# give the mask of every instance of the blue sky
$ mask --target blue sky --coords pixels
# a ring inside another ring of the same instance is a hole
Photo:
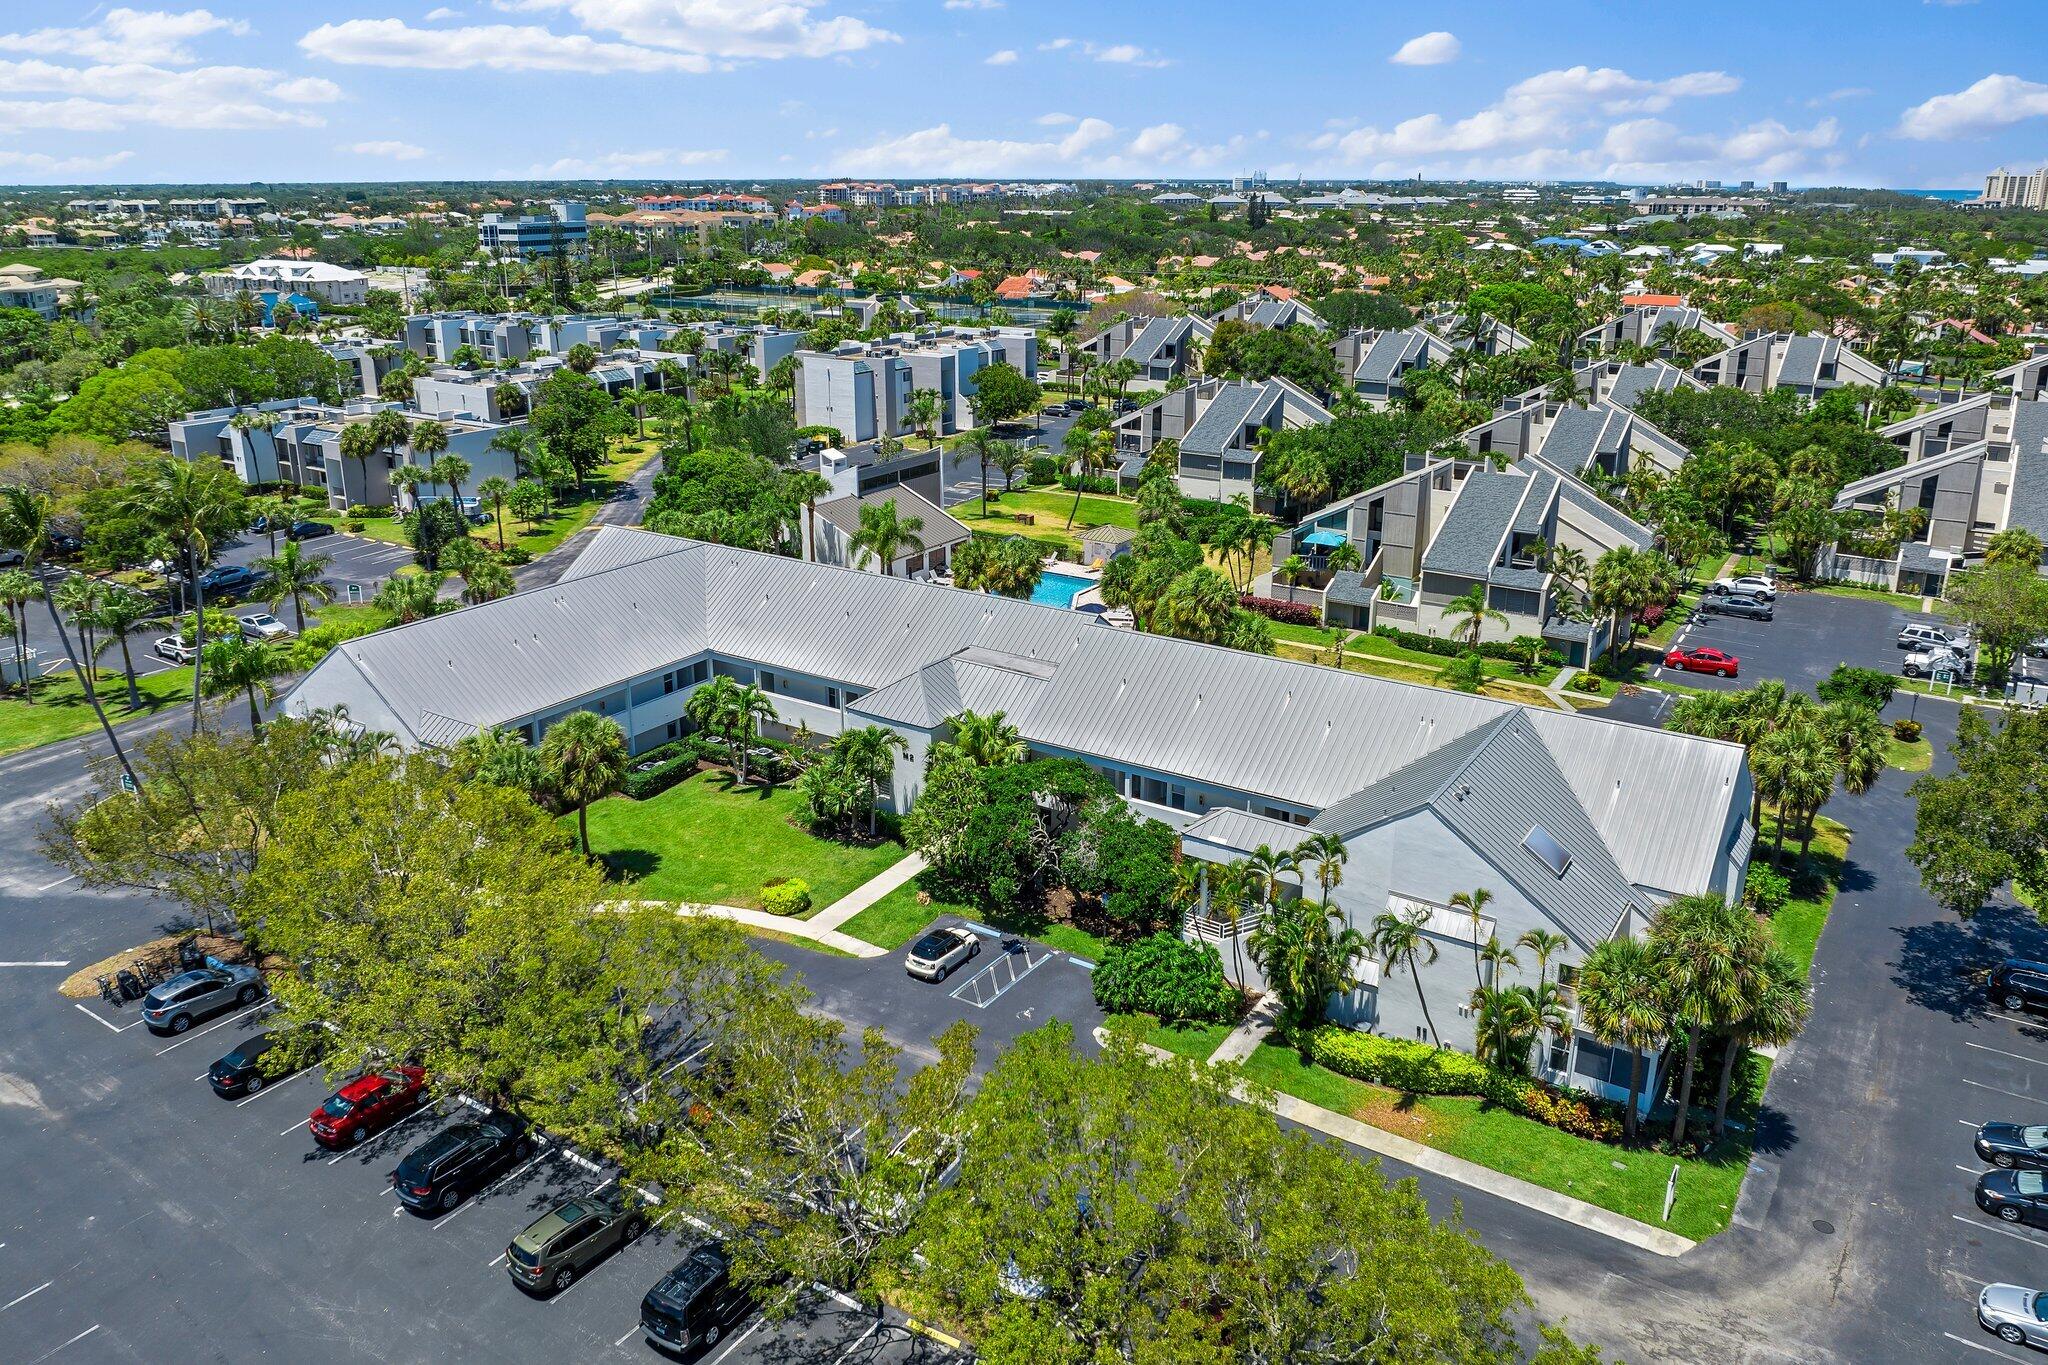
[[[1276,177],[1376,178],[1412,175],[1646,181],[1703,177],[1922,188],[1974,186],[1993,166],[2031,167],[2048,158],[2048,50],[2041,0],[1728,0],[1718,5],[1549,0],[1542,4],[1116,3],[1018,0],[211,0],[206,9],[44,3],[0,5],[0,182],[28,183],[560,177],[714,180],[777,177],[1201,177],[1261,169]]]

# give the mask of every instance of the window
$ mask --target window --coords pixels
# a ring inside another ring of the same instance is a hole
[[[672,740],[679,738],[682,724],[678,721],[671,721],[666,724],[665,730],[666,738]]]
[[[836,709],[840,704],[840,693],[838,687],[828,686],[826,690],[826,706]]]
[[[1523,846],[1535,856],[1557,877],[1563,877],[1571,865],[1571,856],[1557,839],[1544,827],[1537,825],[1531,827],[1523,842]]]
[[[771,671],[763,670],[760,674],[760,686],[763,691],[772,692],[777,691],[775,674]]]

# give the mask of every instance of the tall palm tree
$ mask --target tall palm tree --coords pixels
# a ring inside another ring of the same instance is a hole
[[[612,793],[624,779],[628,759],[626,739],[616,721],[589,711],[575,711],[550,727],[542,741],[539,754],[543,775],[557,796],[576,808],[580,848],[586,858],[590,856],[587,822],[587,805]]]
[[[1087,481],[1108,468],[1114,456],[1115,438],[1114,431],[1108,428],[1085,429],[1076,427],[1070,429],[1063,441],[1063,452],[1072,460],[1076,479],[1075,499],[1065,528],[1070,531],[1076,518]]]
[[[330,557],[305,553],[299,542],[287,541],[281,552],[257,559],[251,566],[268,580],[266,604],[272,612],[278,611],[287,600],[293,607],[296,630],[303,635],[306,629],[304,602],[311,599],[316,605],[326,605],[334,600],[334,588],[323,578],[332,561]]]
[[[1454,893],[1450,899],[1450,909],[1464,911],[1471,921],[1473,958],[1476,984],[1482,986],[1486,985],[1481,969],[1482,922],[1485,910],[1494,897],[1490,889],[1481,887],[1469,892]]]
[[[1670,596],[1673,578],[1668,561],[1653,551],[1641,551],[1625,543],[1606,552],[1592,567],[1589,582],[1593,608],[1611,614],[1610,659],[1618,665],[1625,621]]]
[[[477,495],[491,504],[496,523],[498,548],[501,552],[505,549],[504,526],[504,502],[511,492],[513,485],[503,477],[494,475],[482,480],[477,487]]]
[[[1230,936],[1233,952],[1234,981],[1241,985],[1244,977],[1240,952],[1240,928],[1246,907],[1254,893],[1255,878],[1244,864],[1240,863],[1206,865],[1204,872],[1207,889],[1209,920],[1224,924]]]
[[[240,482],[219,463],[181,460],[167,457],[153,461],[121,491],[116,503],[120,510],[139,519],[169,540],[180,558],[196,615],[195,652],[203,660],[206,645],[204,592],[201,575],[215,545],[246,525],[245,496]],[[202,668],[194,667],[192,729],[196,733],[201,723]]]
[[[409,444],[412,433],[411,425],[404,411],[397,408],[386,408],[374,413],[367,423],[377,448],[385,452],[388,458],[388,467],[397,467],[397,451]],[[369,502],[367,474],[362,501]]]
[[[1023,762],[1029,756],[1029,748],[1015,725],[1009,723],[1001,710],[985,713],[964,710],[951,719],[952,745],[978,767],[994,767]]]
[[[1328,831],[1321,831],[1306,838],[1292,851],[1291,858],[1297,870],[1313,864],[1320,892],[1320,902],[1329,905],[1334,888],[1342,883],[1344,865],[1348,860],[1348,848],[1341,837]]]
[[[1717,1090],[1713,1135],[1717,1141],[1725,1132],[1733,1072],[1738,1052],[1752,1046],[1780,1047],[1792,1041],[1804,1026],[1812,1006],[1805,974],[1796,961],[1772,946],[1756,969],[1745,974],[1743,998],[1728,1032]]]
[[[29,603],[45,597],[45,590],[33,575],[22,569],[10,569],[0,573],[0,607],[4,607],[8,620],[10,638],[15,647],[20,686],[24,699],[32,705],[34,700],[30,677],[26,639],[26,618]]]
[[[100,653],[118,644],[121,654],[129,711],[140,709],[141,701],[128,637],[148,626],[157,616],[156,604],[142,593],[123,587],[115,587],[109,591],[94,613],[94,624],[99,640],[97,649]]]
[[[909,745],[901,735],[885,726],[870,725],[844,731],[832,741],[831,752],[850,777],[866,786],[868,793],[868,831],[871,838],[876,834],[878,826],[878,807],[881,784],[892,776],[896,754],[909,754]]]
[[[884,576],[893,576],[893,562],[908,550],[922,554],[927,546],[921,536],[924,526],[922,517],[903,517],[893,499],[864,504],[858,510],[858,528],[849,541],[855,554],[855,567],[864,567],[874,560],[879,560]]]
[[[246,693],[252,732],[260,737],[262,730],[262,717],[259,700],[268,701],[274,699],[276,691],[270,680],[287,667],[280,649],[272,644],[229,636],[209,643],[202,654],[205,695],[212,697]]]
[[[1438,952],[1435,942],[1421,927],[1428,921],[1428,911],[1419,909],[1402,914],[1386,910],[1376,916],[1369,937],[1372,949],[1389,968],[1405,963],[1409,970],[1433,1046],[1441,1048],[1442,1044],[1429,1010],[1419,974],[1421,966],[1432,965],[1437,960]]]
[[[1556,953],[1570,946],[1570,941],[1564,936],[1539,927],[1525,931],[1517,939],[1516,946],[1530,951],[1537,961],[1539,972],[1536,993],[1539,1003],[1548,998],[1557,1000],[1561,1007],[1563,993],[1553,986],[1548,977],[1548,963]],[[1541,1042],[1547,1047],[1550,1041],[1547,1028]]]
[[[1486,623],[1491,620],[1505,629],[1508,625],[1508,617],[1490,606],[1485,583],[1476,583],[1463,594],[1446,604],[1441,613],[1443,618],[1460,621],[1459,629],[1469,645],[1476,649],[1480,643]]]
[[[731,700],[733,726],[738,748],[738,781],[743,785],[747,781],[751,742],[757,734],[760,723],[777,719],[777,714],[769,695],[753,684],[737,684]]]
[[[1674,1147],[1683,1143],[1691,1101],[1698,1048],[1703,1032],[1721,1027],[1738,1015],[1751,974],[1761,967],[1762,946],[1754,915],[1712,894],[1681,897],[1661,907],[1651,924],[1650,941],[1671,1027],[1685,1035],[1684,1060],[1672,1133]]]
[[[361,478],[364,503],[368,501],[369,478],[368,467],[370,458],[378,453],[381,444],[373,421],[352,422],[343,427],[338,440],[338,450],[343,459],[356,461]]]
[[[1597,1039],[1610,1046],[1627,1048],[1631,1054],[1629,1098],[1624,1118],[1626,1140],[1636,1142],[1645,1051],[1667,1032],[1667,1020],[1661,1004],[1664,994],[1653,951],[1646,941],[1625,938],[1608,940],[1596,946],[1581,966],[1577,989],[1579,1016],[1583,1027]]]
[[[80,642],[87,660],[96,661],[98,654],[95,644],[95,614],[106,598],[106,586],[101,580],[85,574],[70,575],[54,589],[54,603],[69,616],[72,626],[79,631]]]
[[[1501,943],[1497,936],[1491,936],[1481,948],[1479,954],[1486,971],[1486,976],[1498,990],[1504,971],[1518,966],[1518,960],[1510,947]]]
[[[460,490],[462,483],[473,470],[468,461],[457,455],[442,455],[427,466],[428,476],[437,484],[444,484],[449,488],[451,501],[460,511],[461,497]]]

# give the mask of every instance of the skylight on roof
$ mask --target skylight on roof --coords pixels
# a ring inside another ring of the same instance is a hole
[[[1556,877],[1563,878],[1571,863],[1571,855],[1551,833],[1540,825],[1531,827],[1522,845],[1538,858]]]

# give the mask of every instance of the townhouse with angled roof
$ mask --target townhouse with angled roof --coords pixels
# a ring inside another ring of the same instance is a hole
[[[2048,400],[2048,348],[2040,348],[2023,360],[1993,372],[1988,378],[1992,384],[2006,387],[2016,398],[2033,401]]]
[[[1168,319],[1141,315],[1117,319],[1099,332],[1075,345],[1076,353],[1091,356],[1099,366],[1129,359],[1139,370],[1133,384],[1142,387],[1157,387],[1189,373],[1190,351],[1213,335],[1213,325],[1206,319],[1188,315]]]
[[[1406,376],[1448,362],[1457,349],[1430,330],[1419,326],[1393,330],[1358,330],[1345,333],[1331,343],[1341,381],[1350,385],[1371,408],[1382,409],[1407,400]]]
[[[1474,349],[1488,358],[1520,351],[1534,345],[1534,340],[1497,318],[1481,315],[1468,322],[1467,317],[1454,308],[1431,314],[1423,324],[1437,336],[1458,349]]]
[[[1664,360],[1678,360],[1677,338],[1684,333],[1697,333],[1713,343],[1717,351],[1733,346],[1740,340],[1733,330],[1708,319],[1700,309],[1687,306],[1647,305],[1626,308],[1620,315],[1579,334],[1579,344],[1602,354],[1625,345],[1651,347]]]
[[[1882,367],[1862,356],[1836,338],[1809,334],[1759,333],[1695,364],[1689,373],[1702,384],[1735,386],[1755,395],[1783,387],[1811,400],[1833,389],[1852,384],[1880,387],[1887,377]]]
[[[864,493],[852,493],[815,502],[806,510],[801,533],[802,557],[813,562],[908,578],[949,570],[952,555],[972,537],[969,528],[913,488],[899,484]],[[895,557],[886,563],[854,545],[860,532],[862,509],[886,505],[894,508],[898,523],[908,535]]]
[[[1624,478],[1634,469],[1647,468],[1668,477],[1690,458],[1690,451],[1635,412],[1611,400],[1617,390],[1632,401],[1651,381],[1640,375],[1594,375],[1592,383],[1607,382],[1610,399],[1583,406],[1557,403],[1537,392],[1511,400],[1493,417],[1466,430],[1461,436],[1473,453],[1499,455],[1511,460],[1530,453],[1541,453],[1548,463],[1584,479],[1597,470],[1611,478]]]
[[[1673,392],[1680,389],[1701,390],[1706,387],[1677,367],[1661,360],[1643,364],[1610,360],[1594,362],[1575,368],[1575,381],[1590,403],[1604,403],[1620,409],[1632,411],[1637,400],[1645,394]],[[1546,396],[1542,389],[1534,389],[1521,396],[1524,401],[1534,401]]]
[[[1278,293],[1268,286],[1211,315],[1206,319],[1212,326],[1227,321],[1237,321],[1256,328],[1280,328],[1298,325],[1317,331],[1328,331],[1328,323],[1289,291]]]
[[[1136,479],[1155,444],[1168,437],[1178,442],[1178,484],[1184,496],[1225,502],[1242,495],[1257,503],[1256,475],[1264,441],[1271,432],[1328,423],[1333,415],[1312,394],[1283,377],[1261,381],[1207,380],[1170,392],[1118,419],[1114,427],[1120,479]]]
[[[1135,811],[1179,829],[1190,857],[1218,862],[1319,829],[1338,835],[1349,855],[1336,906],[1361,929],[1387,909],[1414,916],[1443,955],[1421,975],[1448,1045],[1471,1047],[1472,1023],[1445,1005],[1470,990],[1471,920],[1449,910],[1453,894],[1482,885],[1495,892],[1478,932],[1511,940],[1526,926],[1564,934],[1563,979],[1600,941],[1643,932],[1658,903],[1677,895],[1739,893],[1752,845],[1749,776],[1741,746],[1119,629],[1080,612],[607,526],[556,584],[348,641],[331,651],[284,699],[290,715],[343,706],[350,724],[390,734],[406,749],[443,745],[492,726],[536,742],[564,715],[586,710],[617,719],[636,753],[685,732],[687,697],[712,676],[731,676],[766,690],[777,712],[769,734],[884,725],[906,742],[881,798],[889,811],[906,811],[922,790],[925,756],[963,710],[1003,711],[1036,756],[1080,759],[1100,773]],[[1335,1006],[1346,1021],[1404,1038],[1424,1026],[1411,982],[1381,965]],[[1546,1072],[1609,1096],[1625,1094],[1628,1064],[1574,1029],[1544,1061]],[[1199,906],[1188,932],[1209,927]]]

